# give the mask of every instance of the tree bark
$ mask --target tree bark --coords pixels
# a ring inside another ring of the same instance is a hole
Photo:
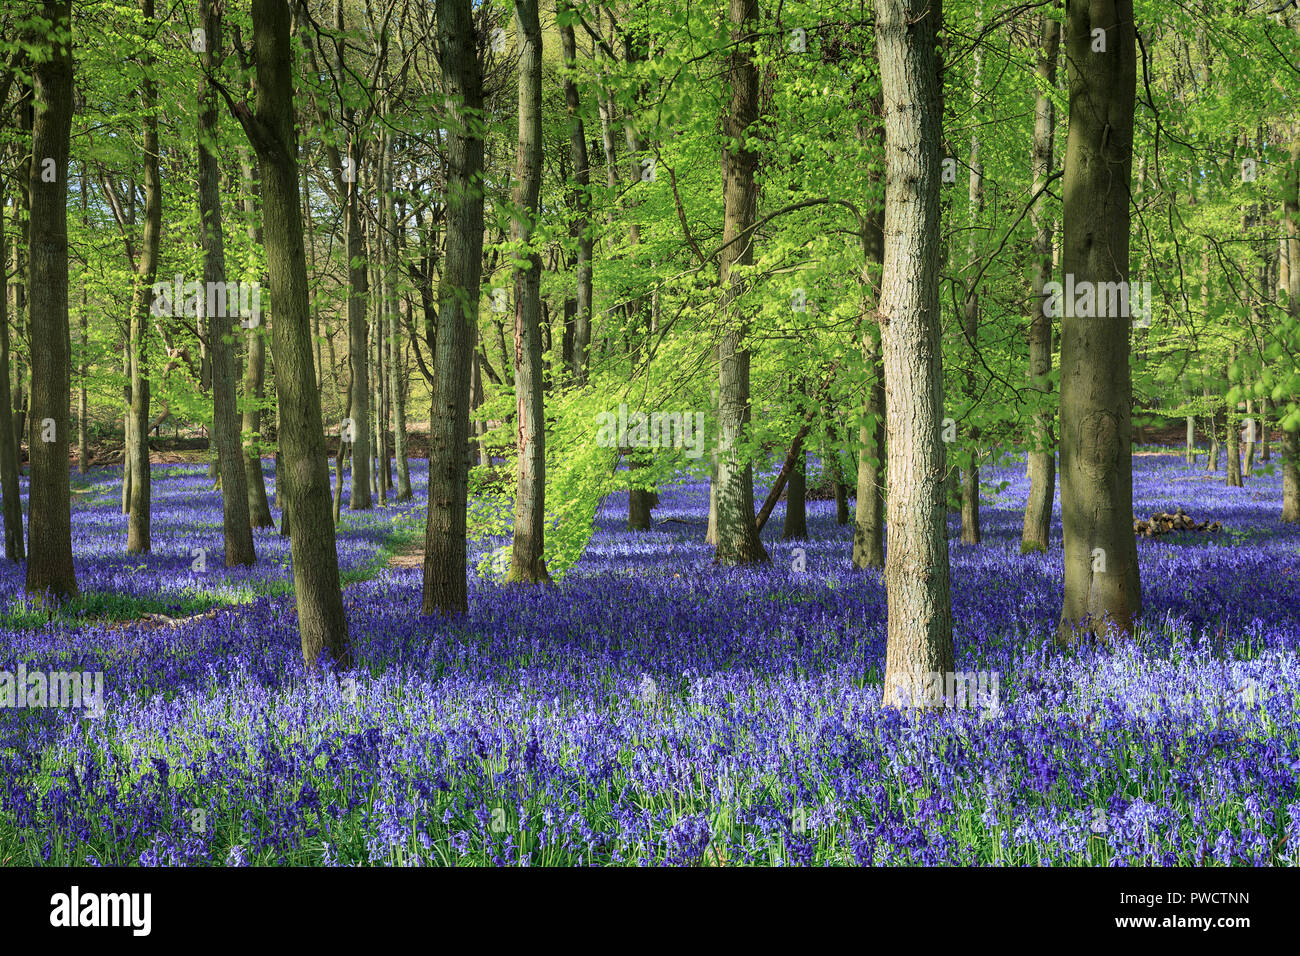
[[[1130,316],[1077,317],[1067,302],[1061,322],[1061,497],[1064,533],[1064,597],[1059,640],[1072,643],[1081,628],[1102,637],[1110,627],[1129,634],[1141,611],[1140,582],[1132,515]],[[1078,283],[1128,283],[1133,122],[1136,70],[1133,0],[1095,0],[1069,5],[1066,38],[1070,68],[1070,110],[1064,181],[1062,273]],[[1105,30],[1105,52],[1093,52],[1093,29]]]
[[[156,277],[161,235],[162,200],[157,115],[157,86],[152,74],[153,56],[146,52],[142,57],[145,75],[141,82],[141,98],[143,131],[145,223],[136,275],[136,284],[129,329],[131,430],[129,448],[131,467],[127,545],[127,553],[148,553],[151,549],[151,474],[148,439],[150,428],[149,414],[151,385],[148,373],[148,338],[153,286]],[[147,24],[154,20],[154,0],[142,0],[142,16]]]
[[[248,330],[246,363],[243,390],[244,400],[242,434],[244,442],[244,464],[250,526],[254,528],[275,527],[267,494],[263,470],[261,445],[263,412],[261,406],[264,396],[266,341],[261,316]],[[247,191],[243,201],[247,236],[252,245],[260,249],[264,243],[257,202],[260,191],[260,176],[255,165],[249,161],[246,148],[241,146],[239,150],[241,167]]]
[[[222,496],[224,552],[226,566],[252,565],[256,560],[249,514],[249,494],[243,460],[238,414],[237,365],[229,294],[225,308],[218,307],[206,316],[212,361],[213,427]],[[219,169],[217,156],[219,117],[216,91],[205,77],[201,82],[198,127],[198,196],[203,233],[204,277],[207,289],[226,283]],[[202,0],[202,19],[206,40],[202,59],[205,71],[216,71],[222,44],[223,27],[220,0]]]
[[[802,540],[807,538],[806,485],[807,452],[800,437],[795,463],[790,472],[786,490],[786,509],[783,523],[782,540]]]
[[[941,0],[879,0],[876,6],[876,34],[881,73],[886,140],[885,250],[880,303],[888,437],[887,507],[888,549],[885,571],[888,613],[884,700],[890,705],[909,706],[909,691],[931,673],[951,673],[954,660],[944,488],[945,452],[941,437],[943,411],[941,335],[938,300],[942,86],[936,46],[943,23]]]
[[[550,580],[544,559],[545,493],[545,425],[543,403],[540,282],[541,256],[534,248],[522,255],[528,265],[514,269],[515,310],[514,347],[518,465],[511,561],[506,580],[512,583],[542,583]],[[514,5],[518,42],[520,46],[518,92],[519,139],[516,157],[512,241],[528,247],[538,217],[542,166],[541,96],[542,41],[537,0],[516,0]]]
[[[334,526],[330,514],[330,492],[319,392],[316,385],[312,347],[306,262],[299,193],[298,148],[294,119],[289,7],[280,0],[253,0],[252,13],[256,59],[257,108],[254,115],[241,103],[234,110],[257,151],[262,169],[264,225],[271,297],[276,309],[272,329],[279,424],[276,437],[282,453],[281,481],[286,485],[285,520],[289,523],[294,586],[303,656],[314,667],[328,658],[344,669],[352,665],[352,654],[341,594]]]
[[[2,490],[5,549],[5,558],[16,563],[25,560],[25,549],[22,504],[20,494],[18,463],[18,451],[12,418],[10,378],[11,352],[9,313],[8,272],[0,278],[0,483]],[[0,189],[0,265],[8,262],[4,217],[5,199]]]
[[[571,233],[576,240],[578,249],[576,272],[577,289],[573,329],[572,358],[575,383],[580,386],[587,382],[593,299],[592,270],[594,242],[591,232],[590,212],[591,206],[589,161],[583,121],[580,114],[580,101],[578,87],[571,75],[566,73],[564,87],[570,142],[570,158],[573,168],[573,187],[577,212],[571,224]],[[572,22],[561,23],[562,56],[566,70],[573,70],[576,65],[576,43]],[[574,16],[569,0],[557,0],[557,17],[564,18]]]
[[[1041,198],[1030,212],[1034,232],[1033,253],[1036,260],[1036,270],[1033,280],[1033,310],[1027,331],[1030,386],[1039,393],[1031,427],[1031,445],[1027,453],[1030,488],[1023,519],[1021,552],[1048,551],[1052,511],[1055,494],[1056,460],[1054,433],[1055,412],[1050,407],[1053,321],[1048,314],[1045,287],[1053,275],[1053,220]],[[1036,101],[1032,160],[1035,196],[1045,189],[1054,164],[1055,110],[1053,100],[1041,90]],[[1040,82],[1051,90],[1056,87],[1060,22],[1045,14],[1039,18],[1039,47],[1036,70]]]
[[[438,11],[439,60],[450,107],[446,145],[448,170],[445,255],[439,291],[439,315],[435,342],[428,342],[433,362],[428,502],[423,569],[422,614],[467,612],[466,553],[467,463],[472,356],[476,335],[482,263],[484,197],[482,182],[484,151],[483,130],[476,119],[483,102],[481,68],[477,57],[471,0],[444,0]]]
[[[73,105],[73,61],[70,41],[57,45],[33,69],[34,102],[37,106],[32,129],[32,157],[29,179],[29,328],[32,340],[42,346],[32,350],[32,414],[41,440],[29,445],[31,473],[29,488],[29,553],[24,590],[38,598],[61,602],[78,593],[72,554],[69,454],[70,432],[70,338],[68,320],[68,258],[66,208],[69,145]],[[41,15],[55,30],[71,31],[71,0],[45,0]],[[52,167],[53,181],[46,181],[45,171]]]
[[[740,301],[743,291],[743,279],[732,275],[733,266],[752,265],[757,196],[755,181],[756,154],[744,146],[745,137],[758,118],[758,74],[752,47],[758,43],[758,0],[729,0],[732,48],[729,57],[730,100],[723,122],[726,144],[723,157],[724,245],[719,257],[719,282],[725,298],[725,325],[718,348],[719,368],[718,420],[719,434],[716,482],[716,562],[722,565],[738,565],[770,561],[758,534],[754,515],[752,466],[742,447],[750,419],[750,353],[745,344],[748,323]]]

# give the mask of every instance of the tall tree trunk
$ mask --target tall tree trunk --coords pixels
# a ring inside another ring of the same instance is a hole
[[[885,571],[888,611],[884,701],[899,707],[915,703],[908,693],[933,673],[947,675],[954,668],[949,567],[944,488],[945,452],[942,438],[943,382],[938,293],[942,98],[940,64],[936,49],[943,20],[940,0],[879,0],[876,6],[876,34],[881,73],[886,137],[886,173],[885,248],[880,303],[888,433],[887,498],[888,550]]]
[[[352,367],[352,389],[353,461],[349,510],[366,510],[372,507],[371,482],[372,453],[371,448],[369,360],[367,300],[368,296],[368,275],[360,198],[360,178],[354,164],[352,181],[346,184],[346,249],[349,260],[349,288],[347,309],[349,340],[349,355]]]
[[[87,289],[86,272],[83,268],[80,285],[81,301],[78,319],[79,327],[80,354],[78,364],[78,391],[77,414],[78,473],[85,474],[89,469],[88,417],[88,363],[89,359],[88,324],[89,307]],[[88,183],[84,161],[81,167],[80,188],[82,228],[89,229],[88,210]],[[0,262],[4,262],[4,256],[0,253]],[[7,389],[7,365],[5,375]],[[3,403],[8,406],[7,400]]]
[[[254,115],[240,102],[235,111],[257,151],[263,175],[264,225],[271,297],[276,309],[272,328],[278,414],[277,441],[283,456],[280,480],[286,484],[285,520],[289,523],[294,586],[303,655],[308,665],[316,665],[326,656],[343,668],[351,667],[352,655],[340,586],[334,526],[330,514],[330,490],[319,392],[316,386],[311,336],[307,272],[299,193],[298,151],[293,104],[293,63],[290,42],[290,10],[281,0],[252,0],[252,16],[257,70],[256,77],[257,107]]]
[[[543,402],[540,281],[542,267],[540,253],[531,249],[525,256],[527,267],[514,269],[515,307],[514,353],[518,466],[511,562],[506,581],[532,583],[550,582],[544,559],[545,496],[545,424]],[[518,90],[519,136],[515,172],[513,241],[527,248],[538,218],[542,165],[541,90],[542,39],[537,0],[515,0],[517,39],[520,47]]]
[[[238,414],[237,369],[230,292],[224,307],[218,301],[211,315],[205,313],[212,357],[213,425],[222,496],[225,566],[252,565],[256,560],[250,520],[247,478],[244,467]],[[204,279],[208,290],[226,283],[220,193],[220,174],[217,156],[219,119],[216,89],[205,78],[201,81],[198,126],[198,184],[204,258]],[[202,0],[202,17],[206,40],[202,60],[206,72],[218,70],[223,28],[220,0]],[[242,303],[242,295],[234,299]]]
[[[573,328],[572,358],[576,384],[583,385],[587,380],[593,301],[592,270],[594,241],[591,233],[590,210],[591,206],[589,161],[583,121],[580,114],[580,103],[578,87],[572,75],[565,73],[564,89],[570,139],[570,158],[573,168],[573,186],[577,211],[570,228],[578,245],[576,305]],[[557,0],[557,17],[561,22],[562,55],[566,70],[573,70],[576,65],[576,42],[572,22],[573,12],[569,0]]]
[[[1021,552],[1046,551],[1049,545],[1052,510],[1055,493],[1056,463],[1053,428],[1056,415],[1051,407],[1052,319],[1048,314],[1045,286],[1051,281],[1053,272],[1053,218],[1041,196],[1030,212],[1034,232],[1033,249],[1037,267],[1033,281],[1033,310],[1027,331],[1030,386],[1039,393],[1032,420],[1031,445],[1027,453],[1030,488],[1023,519]],[[1040,91],[1036,103],[1032,160],[1035,196],[1044,190],[1054,164],[1055,109],[1053,101],[1045,91]],[[1039,81],[1049,89],[1055,89],[1061,24],[1050,16],[1044,15],[1039,18],[1039,48],[1036,69]]]
[[[387,353],[390,387],[391,412],[393,421],[393,448],[397,472],[396,499],[405,502],[413,497],[409,471],[406,411],[406,371],[403,348],[404,337],[401,333],[400,308],[394,278],[403,261],[399,238],[402,227],[395,209],[392,189],[391,154],[387,164],[390,190],[382,200],[388,225],[385,247],[388,251],[383,292],[388,314]]]
[[[1294,321],[1300,317],[1300,136],[1293,133],[1285,183],[1284,210],[1288,268],[1288,285],[1287,306],[1290,318]],[[1300,430],[1287,431],[1284,427],[1281,443],[1283,490],[1281,521],[1288,523],[1300,522]],[[1300,401],[1300,396],[1291,395],[1291,401]],[[1286,413],[1280,416],[1285,426]]]
[[[1130,316],[1078,317],[1067,302],[1061,322],[1061,493],[1064,536],[1064,598],[1060,631],[1062,642],[1072,642],[1079,626],[1101,636],[1110,627],[1130,633],[1142,607],[1132,513]],[[1129,277],[1130,193],[1136,63],[1133,0],[1092,0],[1091,4],[1073,3],[1069,6],[1066,39],[1070,69],[1070,110],[1064,182],[1062,273],[1078,282],[1127,284]],[[1104,30],[1105,52],[1094,52],[1094,30]]]
[[[965,348],[969,350],[969,370],[965,378],[965,399],[972,405],[967,429],[969,461],[963,471],[961,486],[961,541],[965,544],[979,544],[981,540],[979,502],[980,471],[979,464],[979,448],[980,430],[973,413],[973,406],[978,400],[978,385],[974,367],[979,355],[979,323],[980,316],[979,291],[973,282],[966,289],[963,304],[962,328]],[[978,232],[984,206],[984,180],[980,141],[977,134],[972,134],[969,152],[969,188],[970,230],[968,234],[967,267],[972,276],[977,272],[978,254]],[[972,102],[977,105],[981,94],[983,59],[982,46],[976,43],[973,50]],[[975,24],[977,34],[983,18],[983,8],[977,8]]]
[[[148,438],[151,382],[148,373],[147,341],[152,298],[152,287],[156,277],[161,235],[162,198],[158,136],[156,80],[152,76],[153,56],[146,52],[142,57],[145,74],[141,82],[141,96],[143,132],[145,221],[137,272],[129,335],[131,399],[130,403],[131,431],[130,441],[131,481],[126,549],[128,553],[148,553],[151,549],[151,475]],[[154,20],[154,0],[142,0],[142,15],[147,25]]]
[[[726,566],[770,561],[759,537],[754,515],[752,467],[740,448],[750,421],[750,353],[745,344],[748,324],[740,301],[744,280],[732,274],[733,266],[750,266],[753,261],[753,227],[756,218],[755,153],[742,145],[758,117],[758,72],[753,56],[759,22],[757,0],[729,0],[732,48],[729,57],[730,100],[723,122],[726,144],[723,159],[724,226],[722,251],[719,257],[719,282],[725,298],[725,325],[718,348],[719,368],[718,419],[720,433],[716,477],[717,500],[715,561]]]
[[[70,433],[70,337],[68,321],[68,258],[66,213],[69,142],[73,107],[73,60],[70,42],[56,45],[33,69],[34,100],[37,107],[33,125],[30,173],[29,259],[30,339],[41,346],[32,350],[32,418],[38,423],[40,440],[29,446],[31,473],[29,488],[29,553],[25,585],[26,593],[60,602],[78,593],[72,554],[69,455]],[[71,0],[45,0],[42,15],[52,29],[67,37],[71,29]]]
[[[860,286],[862,298],[862,319],[859,330],[863,362],[868,381],[859,436],[852,564],[857,568],[885,568],[884,540],[885,440],[886,406],[881,327],[876,315],[880,297],[884,252],[884,229],[885,185],[879,173],[872,171],[868,177],[880,190],[879,200],[872,196],[872,205],[863,222],[862,244],[864,259]],[[875,134],[882,158],[885,152],[883,121]],[[884,105],[877,100],[874,111],[880,116]]]
[[[261,449],[263,412],[261,406],[264,396],[266,340],[260,314],[250,321],[243,392],[244,400],[242,431],[245,438],[244,464],[250,525],[254,528],[275,527],[266,490]],[[257,205],[260,188],[260,176],[255,164],[250,162],[246,148],[242,144],[239,149],[240,162],[246,189],[243,209],[249,242],[255,247],[262,248],[261,215]]]
[[[6,559],[16,562],[25,560],[25,548],[18,468],[18,451],[12,419],[10,376],[10,341],[8,275],[0,276],[0,484],[2,488],[5,552]],[[8,262],[4,216],[5,198],[0,190],[0,266]]]

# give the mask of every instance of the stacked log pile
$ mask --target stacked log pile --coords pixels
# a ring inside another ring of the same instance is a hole
[[[1224,530],[1220,521],[1205,521],[1197,522],[1180,507],[1173,513],[1155,513],[1148,519],[1134,519],[1133,529],[1135,533],[1148,537],[1156,537],[1173,532],[1191,532],[1216,533]]]

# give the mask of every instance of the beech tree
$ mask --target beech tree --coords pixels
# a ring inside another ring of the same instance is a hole
[[[27,593],[60,602],[78,593],[73,560],[71,535],[70,428],[71,351],[68,304],[67,204],[70,137],[73,107],[73,67],[70,0],[46,0],[40,11],[50,52],[33,66],[34,115],[29,183],[30,200],[28,278],[31,336],[42,345],[31,353],[33,441],[30,445],[29,543],[25,585]]]
[[[942,100],[937,46],[943,18],[940,0],[879,0],[876,6],[876,30],[881,72],[886,143],[885,241],[880,303],[888,437],[887,510],[888,546],[885,569],[888,610],[888,629],[884,683],[887,703],[909,705],[908,689],[918,687],[931,674],[952,673],[954,659],[945,499],[945,451],[941,436],[943,414],[941,337],[938,312],[939,210]]]

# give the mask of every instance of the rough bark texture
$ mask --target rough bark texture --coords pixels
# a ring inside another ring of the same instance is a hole
[[[800,437],[794,465],[790,472],[786,492],[786,508],[783,522],[782,540],[802,540],[807,538],[806,482],[807,454]]]
[[[506,580],[512,583],[550,582],[544,559],[545,493],[545,427],[543,401],[540,282],[542,267],[540,253],[531,250],[526,256],[526,267],[514,270],[515,308],[514,347],[518,465],[511,561]],[[514,4],[518,42],[520,46],[518,92],[519,137],[516,157],[512,241],[529,244],[538,215],[542,167],[541,88],[542,42],[537,0],[517,0]]]
[[[589,160],[577,84],[566,74],[564,89],[570,141],[570,159],[573,169],[573,184],[577,212],[571,224],[571,232],[578,245],[576,303],[573,326],[572,361],[576,384],[583,385],[587,380],[593,298],[592,271],[594,241],[590,228]],[[570,69],[576,62],[576,42],[572,23],[560,27],[564,65]],[[557,0],[557,12],[562,16],[572,16],[570,4],[565,0]]]
[[[145,217],[129,330],[131,427],[128,451],[131,462],[127,547],[127,553],[148,553],[151,549],[151,472],[148,447],[150,396],[147,343],[153,284],[156,277],[161,235],[162,200],[157,117],[155,112],[157,101],[156,81],[152,76],[153,58],[146,53],[141,59],[146,73],[141,82]],[[154,19],[154,0],[142,0],[142,16],[147,23]]]
[[[719,428],[716,481],[716,562],[726,566],[769,561],[758,534],[754,513],[752,467],[741,448],[750,418],[750,352],[744,344],[748,327],[739,300],[744,288],[741,279],[731,277],[733,265],[749,266],[753,261],[753,225],[756,217],[755,154],[742,145],[749,129],[758,119],[758,74],[750,46],[757,42],[758,0],[730,0],[731,48],[729,59],[730,100],[723,122],[727,145],[723,155],[724,247],[720,255],[720,282],[725,298],[724,328],[718,348],[719,368],[718,420]]]
[[[256,561],[250,520],[247,480],[243,462],[238,414],[237,367],[233,335],[235,326],[231,313],[239,310],[228,305],[206,316],[212,356],[213,428],[222,495],[225,566],[250,565]],[[204,79],[201,83],[198,135],[198,185],[204,256],[204,279],[209,289],[226,282],[217,150],[218,114],[216,90]],[[218,0],[203,0],[202,17],[207,40],[202,58],[206,70],[215,71],[222,42],[222,14]]]
[[[970,461],[963,470],[961,482],[961,541],[965,544],[979,544],[981,540],[979,489],[980,482],[979,453],[980,430],[972,415],[967,430]],[[984,205],[984,177],[979,136],[973,134],[970,141],[969,158],[969,190],[970,228],[968,233],[967,268],[972,277],[978,270],[978,236]],[[968,371],[964,381],[966,401],[973,404],[978,401],[978,385],[975,369],[979,348],[980,305],[978,288],[972,284],[967,287],[963,302],[962,328],[965,348],[969,350]],[[979,101],[982,82],[983,54],[981,45],[976,44],[972,53],[973,63],[972,102]],[[983,16],[980,9],[976,21],[977,29]]]
[[[484,148],[482,129],[467,114],[477,115],[482,107],[481,73],[476,51],[470,0],[448,0],[439,6],[438,23],[439,60],[450,107],[446,148],[448,172],[445,254],[439,291],[439,316],[435,342],[429,344],[433,359],[428,512],[425,535],[422,613],[467,611],[466,556],[467,458],[472,371],[481,277],[484,203],[481,180]]]
[[[242,431],[244,446],[244,464],[250,526],[254,528],[275,527],[266,490],[261,455],[262,410],[260,406],[264,396],[266,343],[264,327],[259,316],[258,323],[248,330],[246,364],[243,391],[244,401]],[[260,177],[255,165],[248,160],[246,147],[240,147],[240,163],[247,191],[244,201],[244,214],[249,241],[259,249],[262,245],[262,229],[257,202],[260,191]]]
[[[875,312],[879,299],[879,284],[884,252],[883,209],[882,205],[868,217],[866,236],[866,261],[864,267],[864,317],[860,334],[864,366],[869,377],[864,408],[864,420],[860,428],[852,563],[858,569],[884,568],[885,415],[885,388],[882,355],[881,329]]]
[[[1027,461],[1030,489],[1023,520],[1021,551],[1047,551],[1049,544],[1052,510],[1055,493],[1056,465],[1053,427],[1055,416],[1051,408],[1041,407],[1034,411]],[[1034,309],[1027,332],[1030,386],[1041,393],[1040,402],[1046,403],[1051,392],[1052,318],[1047,315],[1047,298],[1043,291],[1053,274],[1053,221],[1041,196],[1030,213],[1034,232],[1033,251],[1037,266],[1033,281]],[[1054,160],[1055,109],[1051,99],[1041,91],[1036,103],[1032,159],[1035,195],[1045,188]],[[1040,45],[1036,68],[1040,83],[1055,89],[1061,24],[1051,17],[1041,16],[1039,22]]]
[[[252,13],[256,59],[257,114],[237,111],[261,161],[264,208],[264,229],[274,320],[272,327],[279,420],[277,435],[282,457],[280,480],[285,486],[285,519],[290,526],[293,579],[304,660],[315,666],[326,656],[344,668],[351,666],[351,650],[341,594],[319,392],[316,386],[312,348],[306,262],[299,192],[298,153],[293,105],[293,65],[289,36],[290,12],[283,0],[253,0]]]
[[[1140,582],[1132,523],[1130,316],[1072,317],[1068,308],[1061,320],[1061,498],[1064,534],[1064,598],[1059,639],[1072,642],[1081,627],[1101,636],[1111,627],[1129,633],[1141,610]],[[1094,0],[1090,3],[1072,2],[1067,11],[1066,44],[1070,70],[1070,112],[1063,192],[1062,273],[1092,284],[1129,281],[1130,195],[1136,56],[1132,0]],[[1105,30],[1105,52],[1093,52],[1093,29]]]
[[[880,302],[888,436],[887,495],[888,550],[885,572],[888,614],[884,691],[887,704],[908,706],[906,689],[925,679],[925,674],[952,672],[954,660],[944,486],[945,452],[941,437],[943,411],[941,334],[938,305],[941,130],[942,110],[940,68],[936,48],[943,15],[940,0],[880,0],[876,6],[876,33],[881,72],[886,140],[885,251]]]
[[[1294,137],[1291,145],[1287,177],[1285,185],[1284,209],[1288,272],[1288,288],[1287,305],[1290,316],[1293,320],[1300,316],[1300,137]],[[1300,431],[1283,431],[1280,451],[1283,482],[1283,495],[1281,521],[1289,523],[1300,522]],[[1300,400],[1300,396],[1290,396],[1293,401]]]
[[[71,41],[56,46],[33,70],[34,99],[37,106],[33,127],[32,154],[36,161],[30,164],[29,273],[30,335],[42,347],[31,350],[32,385],[31,414],[41,439],[29,446],[31,473],[29,489],[29,555],[25,585],[27,593],[59,602],[78,593],[72,553],[69,455],[70,433],[70,340],[68,320],[68,263],[66,205],[69,144],[73,105],[73,63]],[[61,32],[70,30],[71,0],[45,0],[41,15]],[[47,183],[42,175],[45,159],[53,160],[54,180]],[[52,441],[45,441],[47,424],[52,425]]]
[[[10,359],[9,300],[6,276],[0,277],[0,484],[2,488],[5,553],[6,559],[17,562],[26,559],[18,468],[18,449],[13,428],[10,381]],[[5,202],[0,192],[0,266],[8,262],[5,227],[3,215]]]

